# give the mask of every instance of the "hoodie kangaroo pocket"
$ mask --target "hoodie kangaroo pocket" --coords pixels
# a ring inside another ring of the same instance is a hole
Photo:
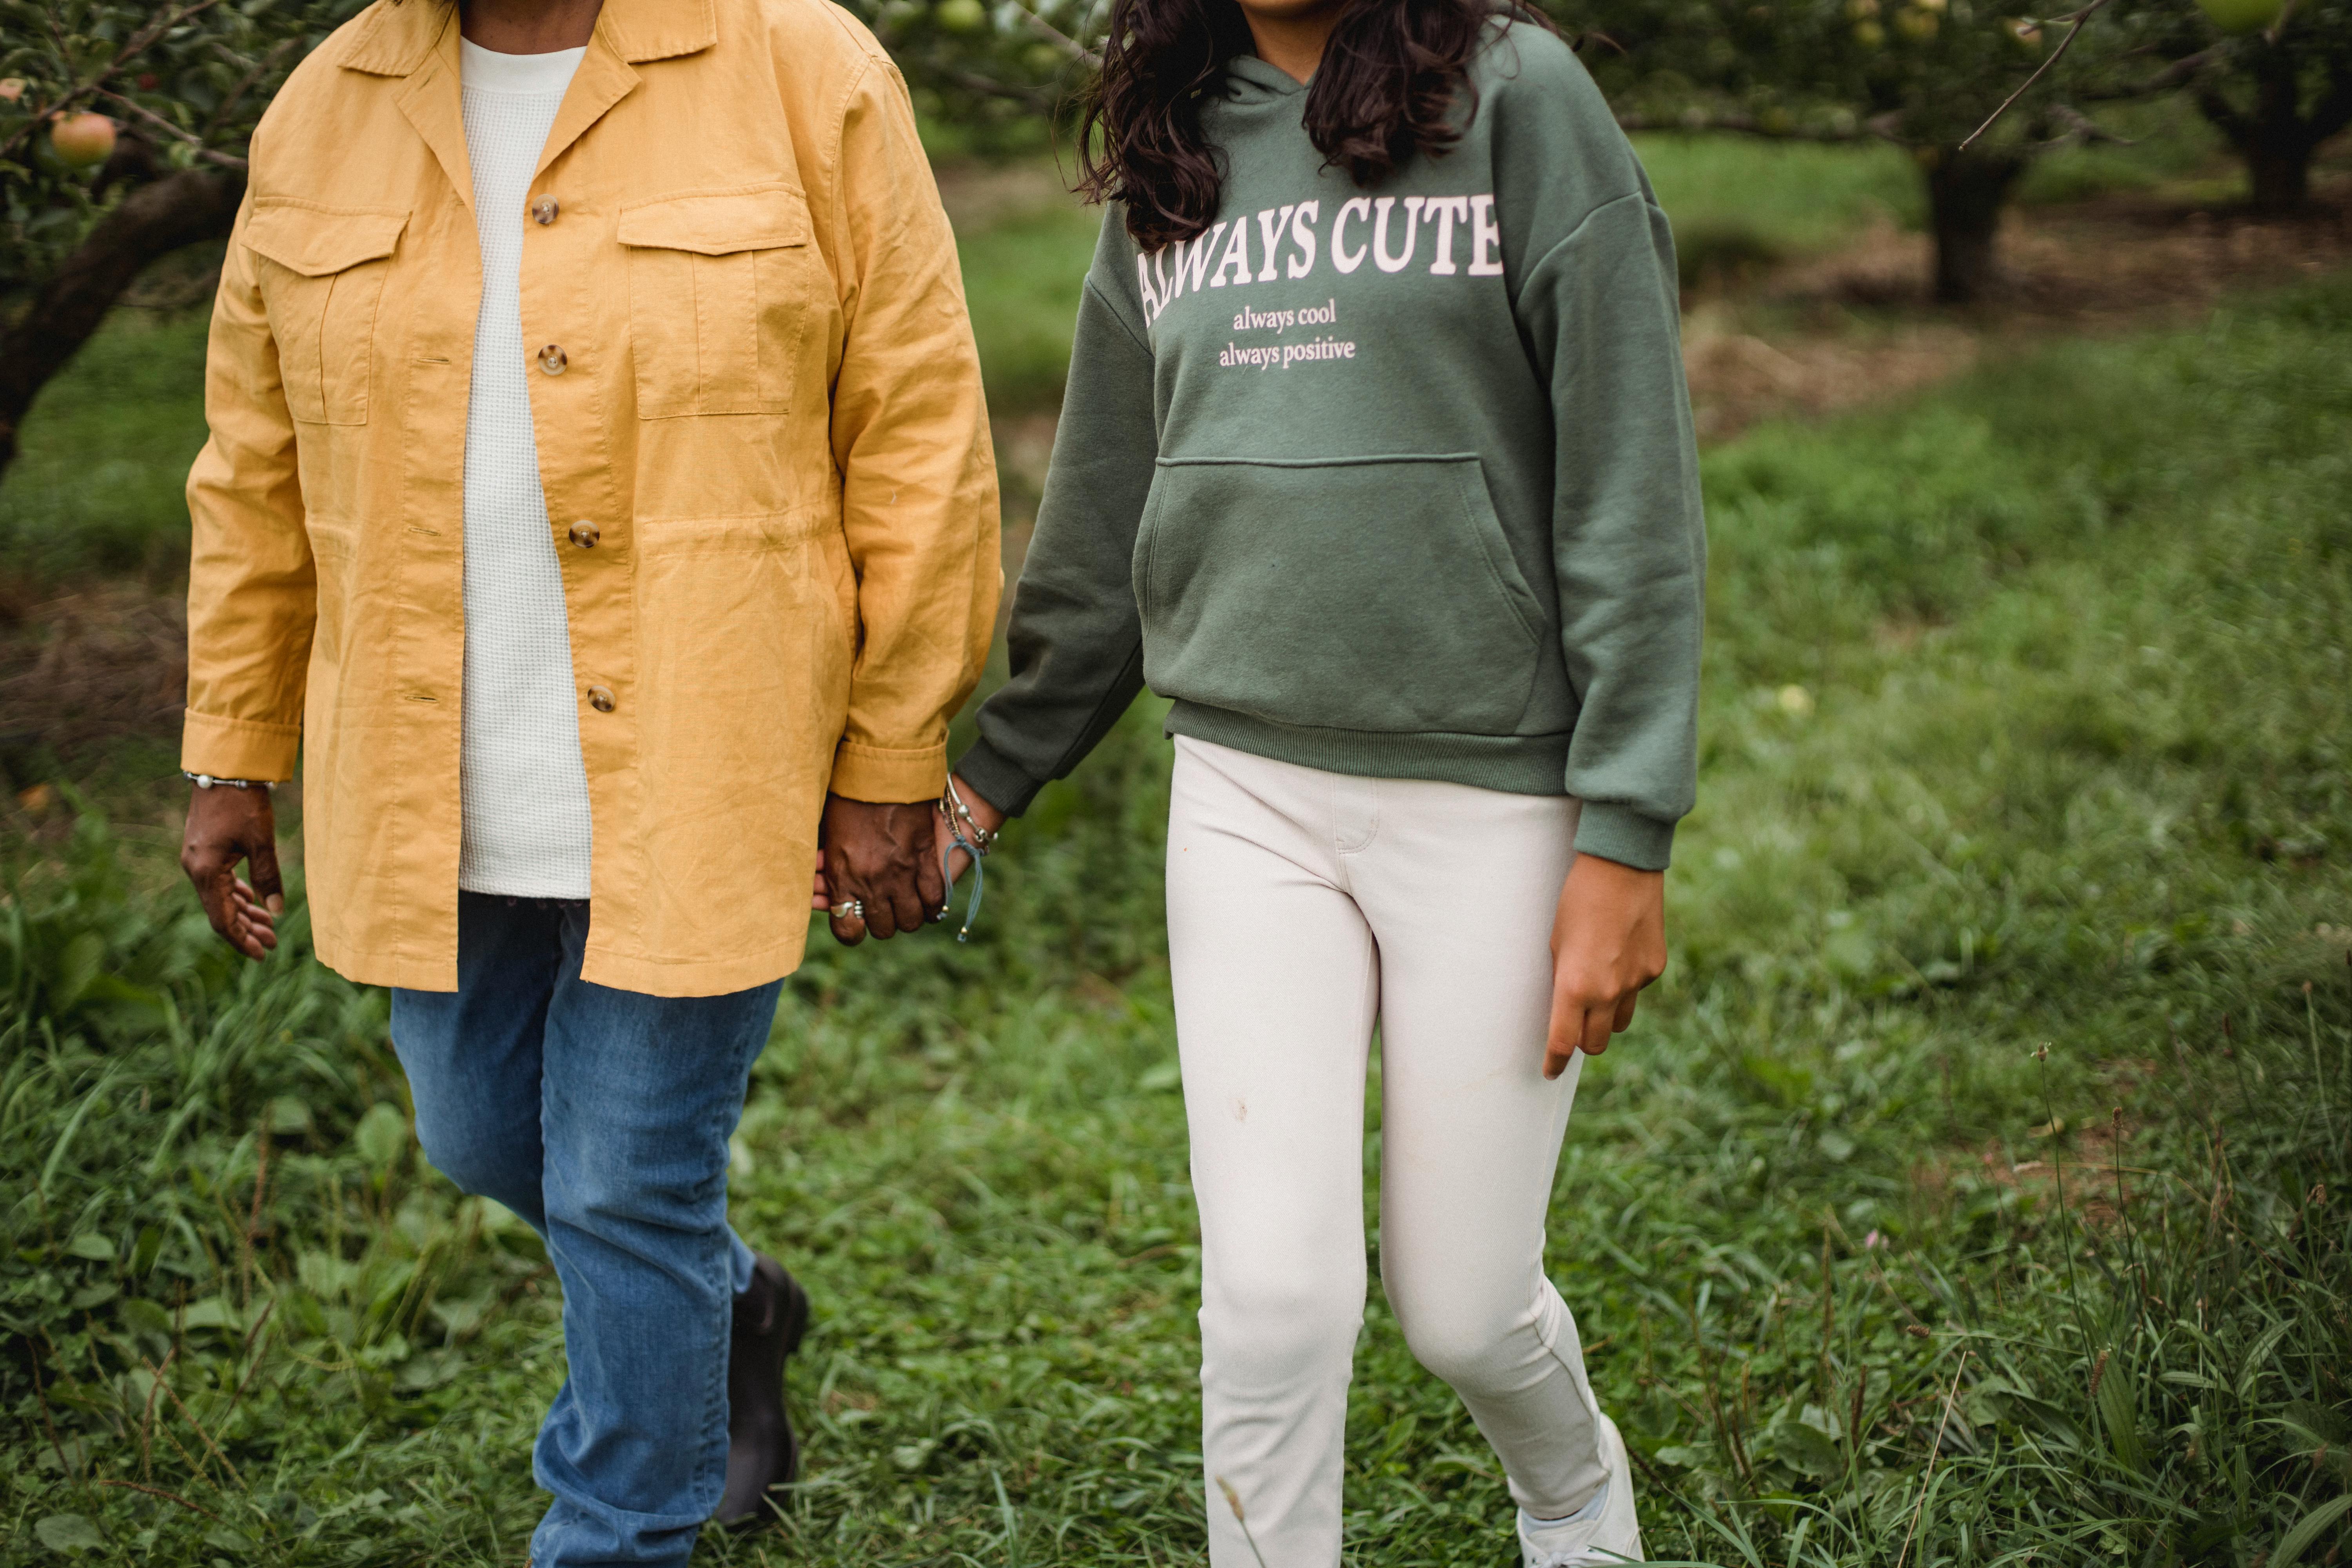
[[[1475,453],[1311,460],[1160,459],[1138,539],[1133,576],[1145,631],[1145,679],[1160,694],[1290,724],[1377,732],[1512,733],[1525,710],[1538,669],[1542,606],[1518,569],[1496,519]]]

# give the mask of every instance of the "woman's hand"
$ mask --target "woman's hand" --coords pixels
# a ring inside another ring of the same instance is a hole
[[[211,926],[222,939],[249,959],[261,960],[278,944],[274,924],[285,903],[275,839],[273,801],[268,788],[192,785],[180,863],[196,891]],[[242,861],[249,867],[251,882],[236,877],[234,869]]]
[[[1612,1034],[1630,1028],[1640,992],[1662,974],[1668,961],[1664,931],[1664,872],[1643,870],[1581,853],[1575,858],[1559,896],[1550,943],[1554,963],[1553,1003],[1543,1073],[1548,1079],[1559,1077],[1580,1049],[1596,1056],[1606,1049]]]
[[[828,910],[834,937],[845,946],[856,946],[869,934],[881,941],[919,928],[944,905],[945,895],[930,824],[938,815],[933,803],[865,803],[829,794],[825,805],[813,906]],[[857,913],[843,908],[855,900]]]

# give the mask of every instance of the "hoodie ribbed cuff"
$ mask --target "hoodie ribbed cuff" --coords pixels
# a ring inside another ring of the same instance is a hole
[[[1581,805],[1575,844],[1576,851],[1646,870],[1663,871],[1669,867],[1675,824],[1653,819],[1622,804],[1587,801]]]
[[[952,771],[992,805],[1010,818],[1022,816],[1047,781],[1030,778],[1029,774],[983,739],[978,740],[957,762]]]

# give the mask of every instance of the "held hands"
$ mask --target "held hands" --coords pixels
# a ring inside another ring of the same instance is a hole
[[[1662,974],[1668,961],[1664,930],[1664,872],[1643,870],[1581,853],[1575,858],[1559,896],[1550,943],[1554,963],[1553,1003],[1543,1072],[1547,1079],[1559,1078],[1580,1049],[1595,1056],[1606,1050],[1612,1034],[1628,1029],[1633,1018],[1639,993]]]
[[[812,909],[832,912],[853,899],[863,906],[864,919],[838,916],[831,923],[836,941],[852,947],[870,934],[882,941],[941,916],[951,879],[961,877],[971,862],[967,852],[950,848],[951,838],[943,815],[935,803],[874,805],[828,795],[813,887]],[[954,784],[982,833],[994,833],[1005,817],[960,777]],[[943,855],[952,857],[943,874]]]
[[[919,927],[942,909],[946,892],[936,837],[940,816],[934,803],[865,803],[828,794],[823,816],[822,842],[815,870],[811,907],[829,911],[834,937],[845,946],[856,946],[869,934],[880,941]]]
[[[195,889],[212,927],[227,943],[251,960],[261,960],[278,944],[274,921],[284,910],[283,886],[276,851],[272,797],[267,789],[217,785],[208,788],[192,785],[181,857],[181,866]],[[240,861],[249,862],[251,882],[236,878],[234,870]]]

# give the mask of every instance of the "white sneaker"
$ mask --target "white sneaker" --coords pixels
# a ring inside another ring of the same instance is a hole
[[[1629,1456],[1618,1429],[1606,1416],[1600,1416],[1601,1452],[1609,1478],[1600,1496],[1574,1517],[1552,1521],[1538,1521],[1519,1510],[1518,1528],[1524,1568],[1610,1568],[1615,1564],[1643,1560]]]

